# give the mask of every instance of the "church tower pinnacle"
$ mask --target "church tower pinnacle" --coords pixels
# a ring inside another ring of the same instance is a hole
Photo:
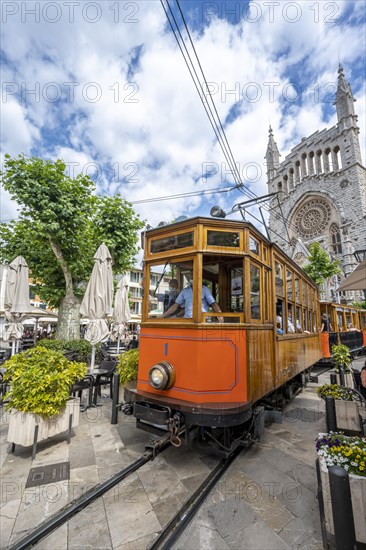
[[[338,73],[338,81],[335,104],[337,110],[338,122],[344,121],[348,127],[356,125],[357,117],[355,114],[354,105],[355,100],[353,96],[352,90],[349,82],[347,82],[344,74],[344,70],[341,64],[339,64]],[[349,119],[347,122],[343,119]]]
[[[280,154],[276,143],[274,140],[272,127],[269,125],[269,136],[266,154],[265,158],[267,167],[267,174],[268,182],[270,182],[275,176],[280,163],[279,162]]]

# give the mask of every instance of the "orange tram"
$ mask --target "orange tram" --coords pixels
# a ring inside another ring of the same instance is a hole
[[[320,304],[316,285],[297,264],[248,222],[196,217],[149,230],[144,235],[143,307],[139,349],[138,381],[126,385],[124,413],[135,415],[138,427],[155,433],[185,425],[188,433],[205,433],[228,448],[238,425],[243,433],[259,435],[263,429],[266,410],[276,408],[292,397],[304,385],[309,368],[324,357],[334,337],[330,333],[328,341],[321,332],[321,307],[338,315],[337,307],[332,304]],[[364,316],[358,320],[362,325],[364,346],[366,335],[366,320]],[[170,297],[177,300],[173,309],[169,304]]]

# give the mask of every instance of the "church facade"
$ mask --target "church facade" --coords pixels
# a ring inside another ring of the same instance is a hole
[[[363,299],[363,292],[347,292],[339,296],[335,294],[340,280],[347,276],[357,267],[358,263],[353,253],[357,250],[366,249],[366,170],[362,163],[358,134],[357,118],[354,107],[354,99],[350,84],[346,81],[343,68],[339,65],[337,90],[335,101],[338,122],[334,127],[315,132],[295,146],[281,163],[279,151],[270,127],[266,156],[268,193],[278,193],[276,198],[272,200],[269,222],[269,231],[271,238],[301,266],[306,262],[308,245],[317,240],[332,258],[340,259],[341,274],[331,282],[330,292],[322,296],[323,300],[341,298],[351,301]]]

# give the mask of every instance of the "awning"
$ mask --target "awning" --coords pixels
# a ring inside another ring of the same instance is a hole
[[[366,260],[363,260],[351,274],[344,280],[341,283],[336,292],[343,291],[362,290],[366,289]]]

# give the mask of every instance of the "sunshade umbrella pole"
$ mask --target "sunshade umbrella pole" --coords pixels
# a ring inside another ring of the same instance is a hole
[[[94,345],[92,345],[91,360],[90,368],[93,369],[95,364],[95,356],[96,346]]]

